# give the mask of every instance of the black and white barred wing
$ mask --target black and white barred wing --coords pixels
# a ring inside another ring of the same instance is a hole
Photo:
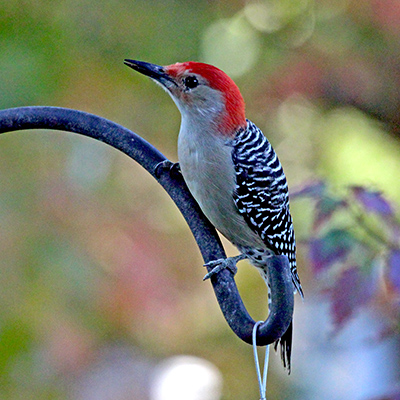
[[[244,218],[248,224],[261,238],[267,247],[276,254],[286,255],[289,260],[293,281],[298,291],[302,294],[302,290],[296,268],[296,246],[292,220],[289,209],[289,202],[287,182],[283,169],[277,156],[271,145],[260,129],[250,121],[247,121],[247,129],[240,130],[233,142],[232,158],[235,166],[236,178],[236,186],[234,196],[234,200],[239,212]]]

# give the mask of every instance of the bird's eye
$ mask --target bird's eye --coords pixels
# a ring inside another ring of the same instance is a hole
[[[184,84],[188,89],[192,89],[198,86],[199,84],[199,83],[198,79],[194,76],[186,76],[188,77],[184,78]]]

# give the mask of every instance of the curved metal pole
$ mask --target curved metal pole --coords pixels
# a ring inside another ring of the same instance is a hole
[[[0,111],[0,133],[30,129],[51,129],[72,132],[99,140],[121,151],[136,161],[148,171],[164,188],[176,204],[187,222],[193,234],[203,256],[205,263],[217,259],[226,257],[220,241],[215,229],[206,218],[188,190],[185,183],[181,177],[162,169],[160,173],[156,175],[156,168],[159,163],[165,161],[166,157],[150,144],[133,132],[113,122],[98,116],[75,110],[53,107],[22,107]],[[279,339],[285,332],[289,325],[293,315],[294,301],[293,289],[288,261],[284,256],[271,257],[271,262],[268,268],[270,279],[272,298],[268,319],[258,328],[257,345],[265,345],[270,344]],[[230,327],[240,339],[250,344],[252,343],[252,332],[255,322],[248,313],[239,294],[232,273],[226,269],[210,279],[221,309]]]

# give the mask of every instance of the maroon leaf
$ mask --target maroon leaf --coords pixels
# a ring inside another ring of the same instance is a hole
[[[351,249],[355,241],[354,237],[347,231],[336,229],[328,232],[323,238],[313,239],[310,242],[309,252],[311,262],[314,272],[318,273],[324,270],[335,262],[345,259],[345,258]]]
[[[359,186],[353,186],[352,190],[355,197],[367,211],[370,211],[383,216],[393,216],[393,209],[390,203],[383,197],[382,193],[375,191],[369,190]]]
[[[388,277],[390,281],[393,285],[396,290],[400,292],[400,250],[396,249],[391,251],[388,257]]]
[[[331,312],[335,327],[338,329],[342,327],[354,313],[358,308],[367,303],[370,298],[372,297],[374,285],[374,281],[372,277],[363,273],[358,267],[354,266],[343,271],[333,287],[330,291],[331,297]]]

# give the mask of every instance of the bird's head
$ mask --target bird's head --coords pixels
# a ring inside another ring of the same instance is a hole
[[[162,66],[134,60],[125,60],[125,64],[137,71],[150,77],[167,90],[173,99],[187,123],[205,125],[206,122],[212,125],[215,130],[228,137],[232,135],[240,128],[246,126],[244,101],[238,88],[231,78],[218,68],[204,63],[194,62],[178,63],[166,66]]]

